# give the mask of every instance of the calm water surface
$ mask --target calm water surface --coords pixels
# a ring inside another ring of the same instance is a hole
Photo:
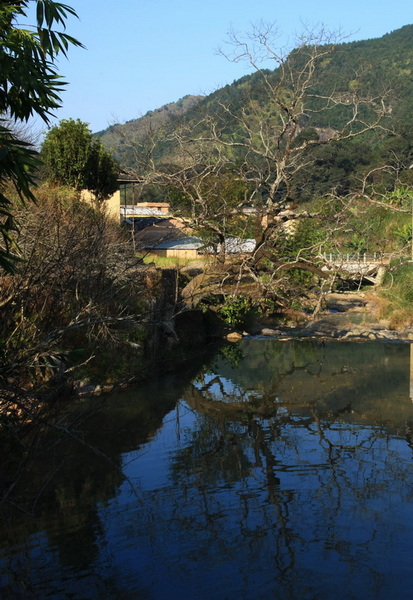
[[[227,346],[188,379],[169,378],[112,398],[78,425],[77,440],[49,441],[12,499],[20,510],[6,512],[0,530],[0,599],[228,599],[401,600],[413,597],[413,411],[409,344],[285,342],[247,339],[236,345]]]

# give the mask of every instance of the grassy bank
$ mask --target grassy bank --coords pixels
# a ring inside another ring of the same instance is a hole
[[[199,258],[192,259],[177,257],[165,257],[159,256],[155,254],[149,253],[136,255],[142,260],[144,264],[148,265],[152,264],[157,267],[166,269],[171,268],[181,269],[187,266],[198,266],[202,267],[205,263],[205,259]]]
[[[379,301],[379,316],[383,319],[387,320],[390,328],[397,329],[409,328],[413,326],[413,262],[405,262],[404,263],[396,264],[389,269],[378,295]]]

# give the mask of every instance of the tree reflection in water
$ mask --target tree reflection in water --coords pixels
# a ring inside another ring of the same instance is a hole
[[[382,597],[381,577],[392,572],[395,561],[394,552],[403,529],[395,504],[402,503],[410,514],[411,481],[405,486],[411,454],[402,437],[404,432],[410,445],[411,405],[407,402],[409,385],[405,362],[398,360],[406,349],[371,345],[354,352],[354,347],[293,344],[286,346],[269,343],[264,353],[252,342],[244,344],[245,357],[236,356],[236,361],[218,361],[187,389],[183,399],[203,416],[197,429],[190,431],[187,447],[174,458],[173,474],[180,487],[188,486],[185,493],[211,523],[213,519],[218,537],[226,536],[228,558],[235,547],[246,551],[238,576],[245,579],[263,571],[262,559],[275,574],[270,592],[285,598],[311,597]],[[228,494],[231,498],[229,511],[238,515],[238,529],[228,538],[228,529],[217,524],[228,516]],[[352,579],[343,592],[336,590],[337,583],[351,574]],[[206,493],[211,490],[231,490],[226,493]],[[375,596],[372,591],[377,584],[380,591]],[[391,361],[391,369],[383,368]],[[395,406],[395,398],[403,401]]]
[[[408,598],[413,584],[413,504],[412,445],[413,407],[409,397],[409,348],[404,345],[288,343],[258,340],[246,340],[219,355],[179,392],[180,401],[168,412],[156,432],[152,426],[144,443],[142,430],[134,447],[132,430],[121,435],[111,449],[107,435],[105,450],[123,469],[124,478],[93,506],[93,526],[87,529],[84,540],[81,528],[77,530],[78,549],[88,546],[87,557],[81,564],[64,552],[65,542],[73,542],[73,530],[53,524],[41,546],[32,541],[24,560],[18,550],[8,554],[9,565],[30,564],[30,581],[39,598],[121,598],[308,599],[378,599]],[[38,548],[49,558],[49,572],[42,571]],[[131,481],[139,490],[139,498],[131,490]],[[108,426],[100,416],[99,431]],[[113,427],[113,412],[106,413]],[[121,431],[128,427],[124,417]],[[132,441],[126,449],[125,438]]]

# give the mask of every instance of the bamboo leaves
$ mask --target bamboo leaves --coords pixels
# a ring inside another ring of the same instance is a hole
[[[70,6],[49,0],[18,0],[0,4],[0,241],[0,267],[7,272],[11,272],[17,257],[13,233],[18,229],[9,199],[5,196],[4,183],[11,181],[22,199],[33,201],[34,197],[29,187],[33,184],[33,174],[38,164],[35,151],[29,144],[21,140],[14,132],[16,123],[29,120],[32,116],[37,116],[47,123],[54,110],[60,106],[60,96],[65,84],[58,74],[55,64],[58,53],[66,56],[69,46],[82,46],[80,42],[63,31],[54,30],[55,25],[65,27],[68,16],[76,16],[75,12]],[[26,19],[28,10],[35,1],[37,25],[33,27],[22,28],[16,19]]]

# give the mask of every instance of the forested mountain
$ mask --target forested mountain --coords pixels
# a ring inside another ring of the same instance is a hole
[[[319,110],[320,97],[325,98],[332,94],[351,97],[370,98],[371,106],[376,108],[383,102],[384,118],[374,132],[327,147],[320,146],[314,150],[313,158],[320,167],[312,177],[309,186],[306,178],[306,194],[322,193],[335,184],[345,193],[353,179],[370,167],[386,163],[404,163],[406,183],[411,183],[413,179],[407,169],[413,160],[413,25],[407,25],[400,29],[376,39],[339,44],[329,47],[324,59],[319,60],[312,75],[311,92],[315,98],[312,104],[309,93],[307,99],[310,112],[300,114],[296,133],[301,136],[322,136],[324,131],[340,129],[349,117],[345,100]],[[259,71],[244,77],[203,98],[188,96],[174,104],[168,105],[122,125],[115,125],[97,134],[124,166],[138,169],[133,150],[134,146],[156,131],[162,130],[154,153],[158,160],[176,162],[176,147],[173,142],[173,132],[183,126],[199,136],[206,132],[200,124],[214,121],[219,124],[220,135],[229,140],[239,140],[244,133],[237,132],[237,115],[267,115],[278,108],[269,105],[266,85],[269,81],[276,85],[281,72],[279,68],[272,71]],[[305,55],[305,46],[291,53],[289,60],[295,63],[298,72]],[[304,186],[299,177],[295,181],[296,188]]]
[[[97,133],[95,135],[101,139],[107,150],[111,151],[122,166],[134,167],[133,153],[130,150],[128,142],[132,140],[136,143],[145,138],[150,131],[157,130],[162,127],[171,127],[181,117],[188,111],[195,107],[203,100],[203,96],[199,96],[187,95],[176,102],[168,104],[154,110],[148,112],[142,117],[128,121],[123,124],[116,123]]]

